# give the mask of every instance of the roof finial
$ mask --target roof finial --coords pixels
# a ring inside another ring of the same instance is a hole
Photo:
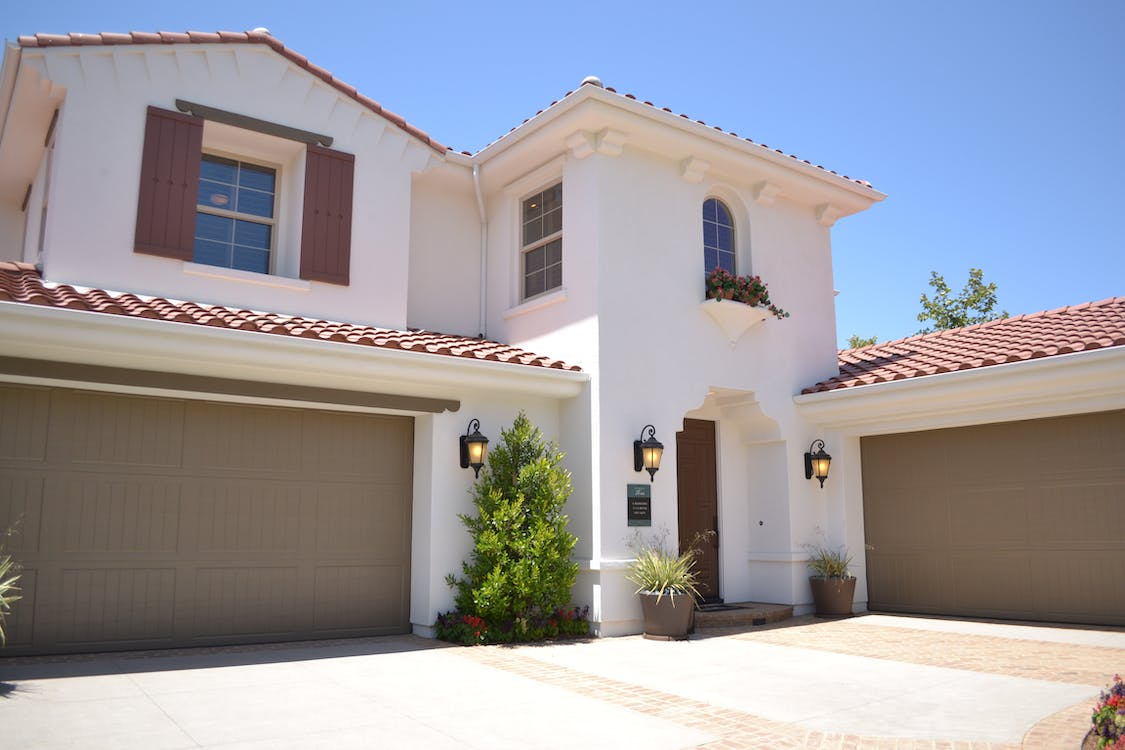
[[[590,84],[599,87],[603,87],[603,83],[599,77],[591,75],[582,80],[581,85],[585,85]]]

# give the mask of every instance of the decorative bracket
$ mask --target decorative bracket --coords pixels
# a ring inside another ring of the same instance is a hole
[[[816,208],[816,219],[819,224],[826,227],[832,227],[837,220],[843,215],[843,211],[829,203],[825,203]]]
[[[607,128],[598,133],[596,149],[599,154],[614,157],[620,156],[623,151],[623,146],[627,138],[627,133]]]
[[[781,191],[780,187],[766,181],[757,182],[753,187],[753,199],[760,204],[768,206],[773,204]]]
[[[566,138],[565,142],[573,157],[580,160],[586,158],[594,153],[596,144],[595,136],[592,132],[586,131],[576,131]]]
[[[680,162],[680,173],[682,178],[687,182],[695,184],[702,181],[707,171],[710,167],[709,163],[693,156],[689,156]]]

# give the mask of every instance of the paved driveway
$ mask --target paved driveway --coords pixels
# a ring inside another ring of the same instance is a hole
[[[753,748],[1076,749],[1087,727],[1093,701],[1115,672],[1125,672],[1125,630],[1068,628],[868,615],[834,622],[800,617],[777,626],[707,633],[688,642],[666,643],[631,637],[541,646],[456,648],[409,636],[298,644],[57,658],[0,659],[0,731],[4,748],[579,748],[708,748]]]

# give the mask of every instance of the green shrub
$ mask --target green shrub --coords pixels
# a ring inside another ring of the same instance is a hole
[[[517,634],[515,623],[509,623],[508,627],[491,625],[479,617],[455,611],[439,615],[435,624],[436,634],[439,639],[464,645],[507,643],[520,640],[524,641],[563,637],[581,637],[589,634],[588,607],[568,609],[559,609],[548,615],[526,619],[526,624],[521,634]]]
[[[462,564],[463,579],[448,575],[446,581],[456,589],[456,615],[481,618],[497,639],[501,633],[510,633],[513,640],[530,640],[556,612],[562,610],[569,601],[579,566],[569,559],[577,538],[567,531],[568,518],[562,511],[571,491],[570,475],[561,466],[563,455],[554,444],[546,442],[540,432],[521,411],[510,429],[503,431],[497,446],[489,452],[486,467],[472,489],[477,516],[460,515],[475,544],[470,559]]]

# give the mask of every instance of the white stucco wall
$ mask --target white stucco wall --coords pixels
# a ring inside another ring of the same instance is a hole
[[[22,64],[66,91],[56,132],[55,162],[46,235],[49,245],[44,262],[47,279],[83,285],[398,328],[406,327],[412,173],[441,158],[433,150],[263,45],[157,45],[23,50]],[[204,131],[204,150],[240,156],[278,167],[280,205],[273,275],[235,272],[134,253],[133,244],[146,106],[175,110],[176,98],[333,137],[333,148],[356,155],[351,254],[351,283],[348,287],[297,280],[302,196],[304,145],[208,122]]]

